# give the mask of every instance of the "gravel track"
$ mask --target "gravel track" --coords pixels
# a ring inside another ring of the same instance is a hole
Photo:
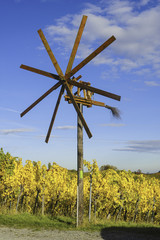
[[[101,238],[100,233],[96,232],[90,233],[92,232],[74,231],[67,231],[53,230],[49,230],[37,231],[29,229],[17,229],[13,228],[1,227],[0,230],[0,240],[42,240],[69,240],[86,240],[84,239],[93,240],[100,240],[104,238]]]
[[[160,236],[153,236],[152,232],[148,234],[132,232],[128,232],[124,230],[122,231],[118,231],[114,230],[108,231],[96,232],[76,231],[70,231],[50,230],[43,230],[39,231],[23,228],[25,229],[20,229],[4,227],[0,227],[0,240],[43,240],[94,240],[100,240],[104,239],[109,240],[150,240],[159,240]]]

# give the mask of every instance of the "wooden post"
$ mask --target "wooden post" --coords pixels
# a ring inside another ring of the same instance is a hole
[[[91,220],[91,209],[92,195],[92,171],[90,174],[90,191],[89,204],[89,223]]]
[[[77,151],[77,227],[81,225],[82,225],[83,221],[83,215],[84,211],[83,202],[83,126],[81,121],[78,115],[77,116]],[[78,103],[80,111],[83,113],[83,105]]]

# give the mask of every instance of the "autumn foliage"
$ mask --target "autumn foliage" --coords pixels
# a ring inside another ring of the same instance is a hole
[[[55,162],[49,165],[49,168],[39,162],[26,161],[25,165],[22,164],[22,159],[12,157],[9,153],[5,154],[1,148],[0,153],[0,197],[1,213],[6,212],[27,212],[35,214],[39,213],[44,214],[59,215],[72,216],[76,216],[77,183],[77,174],[57,165]],[[87,216],[89,210],[90,174],[92,175],[92,216],[97,217],[117,220],[134,221],[143,221],[160,222],[160,180],[153,178],[147,178],[142,174],[138,175],[129,171],[117,171],[110,169],[100,171],[96,161],[94,160],[92,164],[90,162],[84,161],[84,165],[88,168],[89,173],[84,175],[84,203],[85,213]]]

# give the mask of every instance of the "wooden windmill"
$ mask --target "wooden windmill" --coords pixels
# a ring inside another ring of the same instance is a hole
[[[64,75],[43,33],[41,29],[37,31],[41,39],[55,68],[58,75],[41,70],[25,65],[21,65],[20,68],[54,79],[58,81],[58,82],[39,98],[24,111],[21,113],[21,117],[22,117],[35,106],[47,96],[59,87],[61,87],[50,124],[46,138],[44,142],[48,143],[54,122],[60,102],[65,90],[67,94],[64,97],[67,102],[73,105],[77,113],[78,118],[80,122],[84,128],[89,138],[93,136],[92,135],[86,122],[83,116],[80,106],[84,106],[91,107],[94,105],[105,107],[111,110],[114,115],[118,117],[118,111],[114,108],[104,104],[104,103],[92,100],[92,96],[94,93],[98,94],[120,101],[120,96],[97,88],[92,87],[90,83],[82,81],[77,82],[82,76],[73,77],[77,72],[94,58],[114,41],[116,37],[112,36],[93,52],[75,67],[72,69],[73,64],[76,54],[80,41],[86,22],[88,16],[83,16],[74,44],[70,57],[65,74]],[[79,172],[78,176],[79,180],[82,180],[82,164],[78,168]],[[74,86],[77,87],[77,91],[74,93],[72,92]],[[83,154],[81,154],[81,163],[83,163]],[[84,96],[81,96],[81,90]]]

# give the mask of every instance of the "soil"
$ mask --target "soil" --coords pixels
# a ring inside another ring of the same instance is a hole
[[[42,230],[38,231],[29,229],[21,229],[5,227],[0,227],[0,240],[18,240],[16,239],[23,240],[104,240],[102,239],[111,240],[121,240],[119,239],[128,240],[159,240],[160,238],[160,237],[159,233],[146,231],[148,233],[132,231],[134,232],[123,230],[125,229],[118,230],[114,229],[108,230],[105,229],[100,232],[75,231],[71,231],[51,230]]]

